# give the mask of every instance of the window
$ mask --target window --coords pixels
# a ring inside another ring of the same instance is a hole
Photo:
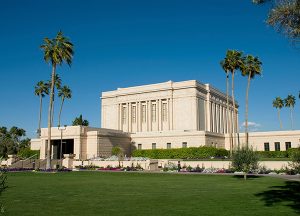
[[[275,151],[280,151],[280,142],[275,142]]]
[[[136,123],[136,106],[132,106],[132,123]]]
[[[167,103],[163,103],[162,106],[162,119],[164,122],[167,121]]]
[[[156,122],[156,104],[152,104],[151,109],[152,122]]]
[[[182,142],[182,148],[187,148],[187,142]]]
[[[142,106],[142,122],[144,122],[145,124],[146,120],[146,106],[144,103]]]
[[[152,143],[152,149],[156,149],[156,143]]]
[[[270,151],[269,144],[270,143],[264,143],[264,151]]]
[[[142,148],[142,144],[138,144],[138,150],[141,150]]]
[[[290,149],[291,147],[291,142],[285,142],[286,150]]]
[[[171,149],[171,143],[167,143],[167,149]]]
[[[126,108],[124,105],[122,108],[122,124],[125,124],[126,122]]]

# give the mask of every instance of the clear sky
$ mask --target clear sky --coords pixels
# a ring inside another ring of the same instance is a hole
[[[208,83],[225,92],[225,74],[218,63],[224,58],[227,49],[235,49],[259,56],[263,63],[263,77],[258,77],[251,83],[250,94],[249,121],[254,122],[256,130],[279,130],[279,125],[276,111],[272,106],[272,100],[277,96],[285,97],[289,94],[299,95],[300,50],[293,48],[287,39],[265,24],[268,6],[256,6],[251,4],[251,0],[230,0],[190,1],[167,0],[135,1],[113,0],[109,1],[51,0],[38,1],[28,0],[1,1],[0,12],[0,72],[1,76],[0,95],[0,126],[10,127],[14,125],[26,129],[28,137],[33,137],[38,124],[39,98],[34,95],[34,86],[38,81],[50,79],[51,67],[44,62],[42,52],[39,47],[44,37],[53,38],[60,29],[75,44],[75,52],[72,67],[59,67],[57,71],[65,84],[70,86],[73,92],[72,100],[66,100],[62,115],[62,124],[71,124],[72,120],[81,113],[89,121],[91,126],[100,127],[100,92],[124,87],[170,81],[180,81],[194,79],[204,83]],[[244,120],[246,78],[238,75],[236,81],[236,96],[240,106],[240,125]],[[284,107],[282,114],[284,129],[290,129],[289,110]],[[48,97],[44,99],[42,126],[47,127]],[[300,102],[297,98],[295,109],[295,128],[300,129],[299,118]],[[58,111],[59,99],[55,99],[55,110]],[[54,122],[57,124],[57,114]]]

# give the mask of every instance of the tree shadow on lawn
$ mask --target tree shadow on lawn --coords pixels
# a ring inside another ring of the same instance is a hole
[[[271,186],[269,190],[256,194],[255,195],[255,196],[260,197],[264,202],[265,200],[265,206],[269,206],[269,207],[277,204],[278,203],[283,203],[281,202],[288,203],[285,205],[290,207],[298,213],[300,213],[300,182],[292,181],[286,181],[284,186]]]
[[[247,180],[252,180],[257,179],[262,177],[263,176],[251,175],[247,175]],[[234,175],[233,178],[239,179],[243,179],[244,181],[244,175],[240,174],[242,175]]]

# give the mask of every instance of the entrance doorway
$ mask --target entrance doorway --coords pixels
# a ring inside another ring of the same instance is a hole
[[[60,140],[61,139],[57,140],[53,140],[51,141],[52,147],[52,155],[53,155],[52,159],[62,159],[63,155],[66,154],[74,154],[74,139],[64,139]]]

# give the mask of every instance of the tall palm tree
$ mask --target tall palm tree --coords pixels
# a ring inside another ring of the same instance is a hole
[[[52,115],[51,121],[51,125],[53,125],[54,113],[54,109],[55,89],[59,90],[61,88],[61,84],[62,82],[60,76],[57,74],[55,74],[54,83],[54,88],[53,92],[54,96],[53,97],[53,101],[51,111],[51,117]],[[51,84],[51,80],[48,81],[50,87]]]
[[[226,54],[227,64],[227,68],[230,72],[232,76],[232,82],[231,80],[232,87],[231,85],[232,95],[232,105],[234,110],[233,113],[233,132],[236,136],[237,128],[237,123],[238,125],[237,119],[237,115],[236,111],[237,107],[235,103],[234,88],[234,83],[235,73],[237,70],[241,70],[241,69],[243,65],[243,56],[242,58],[243,53],[239,51],[233,50],[228,50]],[[233,142],[233,146],[236,147],[236,140],[234,137]]]
[[[262,69],[261,67],[262,63],[259,59],[258,57],[254,57],[251,55],[247,55],[244,59],[244,63],[241,69],[242,71],[242,75],[248,77],[248,81],[247,85],[246,94],[245,114],[245,130],[246,146],[248,149],[249,143],[248,123],[248,111],[249,99],[249,95],[250,83],[251,79],[254,79],[256,75],[261,75]]]
[[[280,128],[282,131],[282,123],[280,115],[280,111],[283,106],[284,106],[284,101],[280,98],[282,97],[276,97],[274,101],[273,99],[273,107],[277,109],[279,122],[280,124]]]
[[[290,109],[291,127],[292,131],[293,129],[293,111],[296,101],[296,100],[295,96],[291,95],[288,95],[287,98],[284,99],[284,101],[285,107],[289,107]]]
[[[61,121],[61,114],[63,106],[64,100],[66,99],[70,99],[72,97],[72,93],[71,89],[67,86],[66,85],[64,86],[63,87],[59,89],[58,94],[59,97],[61,97],[61,104],[60,109],[58,122],[59,122],[58,126],[60,127],[61,123],[60,125]]]
[[[44,81],[40,81],[36,84],[34,94],[38,96],[39,96],[40,100],[39,117],[38,124],[38,128],[37,133],[40,138],[41,132],[41,124],[42,108],[42,101],[43,97],[47,94],[48,96],[49,92],[49,87],[48,83],[45,83]]]
[[[225,56],[224,60],[221,61],[220,64],[223,70],[225,71],[226,75],[226,108],[227,106],[226,111],[227,119],[229,116],[229,62],[227,58]],[[230,156],[232,156],[233,150],[232,134],[231,125],[229,124],[227,124],[227,131],[229,132],[230,138]]]
[[[41,45],[41,49],[43,50],[44,54],[44,60],[52,65],[51,85],[50,90],[50,99],[48,113],[48,141],[46,144],[46,169],[50,169],[51,167],[51,132],[52,122],[51,120],[54,94],[54,90],[56,70],[57,66],[64,64],[62,63],[66,63],[70,66],[71,66],[73,55],[74,54],[73,45],[69,40],[69,39],[65,37],[61,31],[59,31],[54,39],[44,38],[44,44]]]

